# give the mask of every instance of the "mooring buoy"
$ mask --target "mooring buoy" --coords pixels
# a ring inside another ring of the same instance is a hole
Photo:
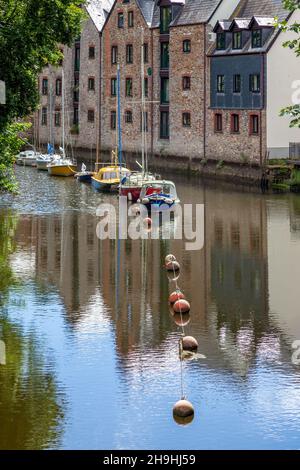
[[[194,337],[190,336],[186,336],[182,338],[182,347],[183,351],[187,351],[196,352],[198,349],[198,343],[196,339]]]
[[[188,301],[184,299],[180,299],[175,302],[173,306],[173,309],[175,313],[186,313],[190,312],[190,305]]]
[[[183,299],[185,299],[185,295],[179,290],[176,291],[170,294],[169,298],[169,302],[172,306],[176,301]]]

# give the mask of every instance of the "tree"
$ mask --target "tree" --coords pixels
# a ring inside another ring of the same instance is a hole
[[[6,105],[0,105],[0,131],[3,135],[1,153],[5,144],[5,139],[9,139],[6,146],[5,156],[0,156],[0,188],[10,189],[8,182],[11,178],[12,158],[12,152],[20,148],[21,142],[17,136],[18,128],[11,125],[16,119],[20,120],[30,115],[37,107],[39,103],[38,83],[38,77],[44,67],[48,64],[57,65],[62,58],[59,46],[61,44],[71,46],[73,42],[80,33],[82,20],[84,13],[81,7],[85,2],[80,0],[23,0],[0,0],[0,79],[6,82]],[[12,142],[13,138],[12,132],[15,132],[15,142]]]
[[[288,31],[296,33],[298,35],[296,38],[284,42],[283,46],[290,49],[294,51],[298,58],[300,55],[300,23],[296,22],[289,25],[287,21],[284,21],[278,24],[278,26],[283,32],[288,32]],[[299,103],[288,106],[280,111],[280,116],[289,116],[291,119],[290,123],[290,127],[300,127],[300,104]],[[300,8],[299,0],[283,0],[283,4],[286,10],[288,10],[292,12]]]

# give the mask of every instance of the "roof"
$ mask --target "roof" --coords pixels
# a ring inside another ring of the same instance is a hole
[[[265,37],[265,42],[261,48],[252,48],[251,39],[249,36],[241,49],[232,49],[232,43],[228,44],[227,50],[217,50],[213,48],[208,55],[221,56],[235,54],[235,55],[242,54],[267,52],[273,43],[274,39],[280,34],[280,30],[274,28],[275,18],[276,16],[281,21],[288,19],[292,12],[283,8],[282,0],[241,0],[231,17],[232,22],[229,30],[231,30],[235,24],[242,30],[243,29],[250,30],[254,23],[255,23],[261,27],[268,28],[269,32]],[[215,28],[217,28],[220,22],[217,22]]]
[[[192,24],[204,23],[208,22],[210,18],[220,3],[220,0],[186,0],[185,4],[182,8],[181,13],[175,18],[171,24],[173,26]]]
[[[280,22],[288,17],[290,12],[284,8],[282,0],[241,0],[231,18],[239,17],[237,18],[245,18],[260,17],[271,18],[278,17]]]
[[[114,1],[112,0],[87,0],[85,7],[90,17],[94,23],[98,31],[101,32],[104,25],[106,19],[113,5]]]
[[[236,26],[240,29],[248,29],[251,21],[251,18],[234,18],[229,29],[230,30],[235,26]]]
[[[145,20],[149,27],[151,26],[152,22],[153,15],[155,6],[155,0],[136,0],[139,7]]]

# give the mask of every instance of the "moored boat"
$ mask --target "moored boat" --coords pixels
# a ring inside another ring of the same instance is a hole
[[[158,211],[171,210],[175,208],[176,204],[180,203],[177,193],[175,184],[171,181],[163,180],[156,180],[155,182],[145,183],[143,184],[138,202],[142,204],[146,207],[149,212],[153,211],[151,210]]]
[[[77,167],[76,165],[72,160],[65,158],[54,159],[50,164],[47,165],[48,174],[51,176],[55,176],[68,177],[76,175]]]
[[[75,174],[74,177],[80,182],[91,183],[92,176],[96,173],[89,171],[87,171],[86,166],[87,165],[83,164],[82,165],[81,171]]]
[[[122,180],[120,187],[120,195],[126,197],[130,201],[135,202],[139,199],[141,191],[143,184],[152,182],[156,180],[156,176],[154,174],[141,172],[133,172]]]
[[[107,164],[91,177],[92,187],[98,191],[105,192],[109,192],[118,191],[120,184],[122,179],[130,174],[130,170],[123,166],[121,167],[116,164]]]
[[[17,165],[22,166],[36,166],[36,161],[40,154],[38,154],[33,150],[25,150],[27,151],[20,152],[20,153],[17,158],[16,163]]]

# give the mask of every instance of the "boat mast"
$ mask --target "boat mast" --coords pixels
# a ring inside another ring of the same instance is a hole
[[[122,143],[121,122],[121,104],[120,83],[120,66],[118,63],[117,72],[117,134],[118,150],[118,154],[120,170],[120,176],[121,178],[122,158]]]
[[[50,85],[50,89],[49,106],[49,114],[50,124],[49,128],[50,132],[50,143],[53,147],[54,149],[54,145],[53,126],[53,120],[52,122],[53,116],[53,88],[52,81],[51,79]]]
[[[64,71],[62,68],[62,141],[63,157],[65,157],[65,82]]]
[[[141,101],[142,107],[141,105],[142,111],[141,119],[142,131],[141,133],[142,137],[142,165],[143,179],[145,175],[145,90],[144,69],[144,30],[145,29],[141,28],[141,88],[142,94]]]

